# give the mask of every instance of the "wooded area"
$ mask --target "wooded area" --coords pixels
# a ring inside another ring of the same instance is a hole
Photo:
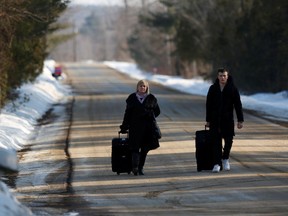
[[[51,24],[55,22],[57,18],[66,7],[69,1],[65,0],[0,0],[0,56],[1,60],[0,67],[0,107],[2,106],[7,98],[13,99],[17,95],[16,88],[20,86],[23,83],[34,79],[42,70],[44,60],[47,55],[46,50],[47,45],[46,38],[49,33],[57,29],[57,27],[52,27]]]
[[[135,0],[131,1],[123,0],[125,6],[97,7],[68,8],[70,11],[62,21],[55,23],[60,14],[67,8],[69,0],[0,0],[0,72],[0,107],[7,98],[12,98],[17,95],[15,89],[23,83],[34,79],[41,71],[44,59],[48,56],[58,61],[75,61],[89,59],[96,61],[112,60],[127,61],[135,61],[139,67],[147,71],[161,74],[174,75],[190,78],[200,76],[214,80],[217,67],[227,67],[231,72],[235,81],[242,93],[269,92],[276,92],[288,89],[288,65],[286,58],[288,51],[288,1],[284,0],[163,0]],[[68,38],[75,37],[56,48],[51,43],[51,33],[64,25],[71,27],[67,35],[54,38],[54,42],[64,41]],[[71,22],[66,23],[69,17]],[[50,38],[50,44],[46,43]]]
[[[193,0],[159,0],[162,6],[152,10],[142,10],[140,17],[140,24],[136,26],[134,31],[129,39],[130,51],[139,65],[146,69],[157,66],[164,71],[171,70],[172,74],[190,77],[196,74],[204,75],[213,78],[218,67],[225,67],[229,69],[242,92],[250,93],[259,92],[276,92],[288,89],[288,66],[286,58],[288,51],[288,12],[288,1],[282,0]],[[169,54],[170,60],[165,59],[165,52]]]

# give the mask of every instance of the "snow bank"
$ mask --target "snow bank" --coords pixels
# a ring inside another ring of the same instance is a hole
[[[30,139],[37,125],[37,119],[41,118],[45,113],[53,104],[61,102],[61,103],[65,103],[66,97],[71,92],[70,88],[64,85],[50,75],[54,69],[55,61],[49,60],[50,61],[45,61],[43,71],[33,83],[28,83],[21,86],[18,90],[20,96],[16,101],[9,103],[1,110],[0,119],[0,166],[12,170],[17,171],[17,151],[23,149]]]
[[[152,74],[154,73],[148,73],[138,68],[136,64],[125,62],[119,62],[107,61],[103,63],[109,67],[113,68],[134,78],[139,80],[144,79],[152,81],[163,85],[186,93],[199,95],[206,96],[209,88],[211,84],[211,82],[203,80],[202,78],[190,79],[184,79],[180,77]],[[270,93],[260,93],[248,96],[246,95],[241,95],[242,104],[245,109],[254,110],[260,113],[269,118],[276,119],[283,121],[288,121],[288,90],[274,94]]]
[[[4,216],[32,216],[33,214],[30,209],[29,209],[20,203],[12,194],[9,189],[4,183],[0,182],[0,214]]]
[[[16,101],[9,103],[1,110],[0,117],[0,166],[13,171],[17,171],[18,167],[17,151],[23,149],[33,135],[33,133],[37,126],[37,120],[41,118],[52,105],[56,103],[65,103],[67,99],[66,95],[69,95],[71,91],[70,87],[64,85],[57,80],[51,75],[54,70],[55,61],[49,60],[50,61],[45,61],[43,71],[34,82],[25,84],[18,89],[20,96]],[[11,216],[28,216],[33,215],[30,209],[21,204],[12,194],[6,185],[0,181],[0,215]]]

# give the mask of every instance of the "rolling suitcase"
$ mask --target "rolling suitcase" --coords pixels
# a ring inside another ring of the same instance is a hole
[[[129,138],[127,133],[127,137],[123,138],[120,137],[120,132],[118,132],[118,137],[112,139],[112,150],[111,157],[112,171],[115,172],[119,175],[121,173],[126,173],[130,174],[132,170],[132,156],[131,152],[129,148],[128,142]]]
[[[213,168],[213,153],[212,144],[211,140],[210,131],[206,129],[206,125],[205,127],[205,130],[202,130],[196,131],[195,136],[195,146],[196,152],[195,152],[197,167],[197,171],[199,172],[203,170],[212,170]]]

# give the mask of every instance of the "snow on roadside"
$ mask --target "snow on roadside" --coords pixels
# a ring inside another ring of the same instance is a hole
[[[64,85],[54,78],[51,74],[56,61],[50,60],[49,61],[45,61],[43,71],[36,79],[33,83],[28,83],[21,86],[18,90],[20,97],[12,103],[8,103],[1,111],[0,116],[0,166],[12,170],[17,171],[17,151],[23,148],[32,137],[37,124],[37,119],[41,118],[52,105],[56,103],[65,103],[66,95],[70,94],[71,89],[67,86]]]
[[[33,214],[30,209],[20,203],[12,194],[7,186],[2,182],[0,182],[0,214],[4,216],[32,216]]]
[[[128,75],[136,79],[146,79],[183,92],[191,94],[195,94],[199,95],[206,96],[211,83],[200,78],[186,79],[179,77],[175,77],[148,73],[139,69],[136,64],[125,62],[121,62],[106,61],[104,64],[119,71]],[[260,113],[264,116],[271,119],[275,119],[288,122],[288,90],[274,94],[270,93],[260,93],[252,95],[241,95],[242,104],[245,109],[252,110],[256,111]]]
[[[25,147],[32,136],[37,124],[37,119],[41,118],[52,105],[56,103],[65,103],[67,97],[71,92],[70,87],[64,85],[50,75],[54,69],[55,61],[51,60],[46,62],[42,73],[34,82],[23,85],[19,90],[21,96],[14,104],[10,103],[5,106],[1,111],[0,116],[0,166],[9,169],[17,171],[18,166],[17,161],[17,151]],[[103,62],[108,66],[116,69],[137,79],[145,79],[156,82],[183,92],[205,96],[211,83],[200,79],[194,79],[186,80],[179,77],[174,77],[143,72],[134,64],[123,62]],[[257,94],[250,96],[241,96],[245,108],[259,111],[263,111],[263,113],[272,114],[278,118],[285,119],[288,121],[288,94],[286,90],[277,94]],[[19,203],[4,183],[0,181],[0,214],[7,216],[26,215],[28,216],[33,215],[29,209]]]
[[[33,83],[28,83],[21,86],[18,90],[20,96],[16,101],[7,104],[0,112],[0,167],[2,167],[13,171],[17,171],[18,167],[17,151],[23,149],[28,144],[34,133],[37,126],[37,120],[41,118],[52,105],[56,103],[64,103],[67,101],[67,97],[71,92],[70,87],[62,84],[51,75],[54,69],[55,61],[50,60],[44,62],[43,70]],[[33,215],[31,210],[19,203],[10,191],[10,190],[4,183],[0,181],[0,214],[7,216]]]

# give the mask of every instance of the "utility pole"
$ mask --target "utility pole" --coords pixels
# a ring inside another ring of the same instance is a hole
[[[74,21],[73,28],[73,36],[74,34],[73,39],[73,61],[76,62],[77,60],[77,41],[78,27],[77,29],[76,25]]]
[[[124,2],[126,13],[128,10],[128,1],[126,0],[124,0]]]
[[[146,0],[141,0],[142,4],[142,8],[145,15],[146,13]]]
[[[129,26],[128,23],[128,14],[129,10],[128,6],[129,8],[128,4],[128,0],[124,0],[125,8],[124,26],[125,30],[126,33],[125,34],[126,39],[128,34],[127,33],[127,31]]]
[[[171,74],[173,73],[172,67],[171,54],[171,48],[172,50],[171,45],[170,37],[169,33],[166,33],[165,37],[166,41],[166,48],[167,64]],[[166,7],[166,13],[168,13],[168,7]]]

